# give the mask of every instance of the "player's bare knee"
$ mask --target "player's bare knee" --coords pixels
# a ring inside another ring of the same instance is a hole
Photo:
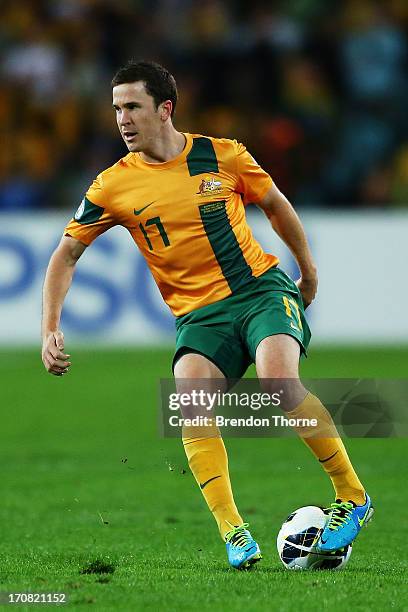
[[[193,418],[198,415],[210,416],[208,410],[209,410],[208,397],[216,392],[225,390],[226,385],[226,381],[221,371],[210,361],[203,356],[195,353],[191,353],[182,356],[176,363],[174,367],[174,374],[176,383],[177,393],[183,396],[183,404],[181,410],[184,418]]]
[[[288,412],[296,408],[305,398],[308,392],[298,378],[273,377],[275,378],[271,378],[259,379],[260,385],[263,392],[274,396],[278,395],[280,399],[280,404],[279,406],[283,411]]]

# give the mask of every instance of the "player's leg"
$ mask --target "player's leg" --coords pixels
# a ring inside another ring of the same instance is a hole
[[[261,341],[257,348],[256,355],[256,365],[258,377],[262,379],[274,379],[279,378],[288,379],[287,389],[292,395],[291,399],[281,407],[289,412],[291,417],[302,418],[317,418],[321,428],[324,425],[333,437],[321,437],[321,430],[316,432],[316,428],[299,428],[299,434],[312,451],[325,471],[331,478],[336,494],[336,498],[345,501],[351,500],[358,504],[363,503],[365,499],[363,486],[359,480],[351,464],[346,451],[328,411],[323,406],[318,398],[306,390],[299,379],[298,368],[300,353],[300,347],[296,339],[288,335],[281,334],[268,337]]]
[[[190,468],[215,519],[222,539],[227,542],[227,551],[230,564],[237,569],[247,568],[261,558],[259,547],[250,534],[238,511],[233,496],[229,474],[227,453],[219,430],[214,424],[209,427],[183,427],[183,443]],[[177,360],[174,367],[177,392],[191,395],[193,390],[202,390],[211,393],[226,389],[226,380],[220,369],[212,362],[202,355],[194,353],[185,353]],[[206,411],[206,406],[183,407],[183,417],[192,418],[202,410]]]
[[[328,412],[318,398],[306,390],[299,379],[298,368],[300,353],[300,345],[295,338],[285,334],[277,334],[263,339],[258,345],[256,351],[256,366],[258,377],[263,380],[263,387],[268,386],[267,379],[274,387],[274,379],[287,379],[288,398],[283,407],[292,418],[316,418],[320,426],[316,434],[316,429],[311,426],[297,428],[299,434],[315,456],[331,480],[335,491],[337,503],[333,506],[331,520],[333,524],[331,542],[327,542],[327,550],[339,548],[353,540],[361,527],[370,517],[372,513],[371,503],[351,463],[344,445]],[[349,542],[339,539],[340,527],[345,527],[348,526],[343,535],[345,539],[349,538]]]
[[[241,525],[243,521],[237,509],[233,498],[228,469],[228,462],[226,450],[218,428],[215,425],[211,427],[183,427],[182,435],[184,448],[187,456],[190,468],[217,523],[222,539],[233,526]],[[216,365],[201,355],[193,353],[186,353],[175,363],[174,374],[176,380],[177,392],[189,395],[199,386],[207,392],[217,392],[215,381],[222,384],[225,378]],[[191,418],[199,414],[201,408],[205,411],[207,407],[189,407],[185,406],[182,413],[185,418]]]

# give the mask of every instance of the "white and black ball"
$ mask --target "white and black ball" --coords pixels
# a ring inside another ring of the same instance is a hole
[[[293,570],[339,570],[344,568],[350,558],[352,550],[352,545],[348,545],[343,549],[331,552],[318,551],[316,545],[328,519],[328,514],[324,512],[322,508],[317,506],[304,506],[291,513],[284,522],[277,536],[277,546],[279,557],[286,568]]]

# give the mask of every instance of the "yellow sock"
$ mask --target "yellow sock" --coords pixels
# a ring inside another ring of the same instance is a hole
[[[212,432],[207,434],[214,437],[186,437],[183,430],[183,444],[188,460],[190,468],[200,488],[210,510],[213,514],[218,526],[222,540],[231,527],[242,525],[243,521],[236,507],[232,492],[228,469],[228,460],[226,450],[218,428],[214,428]]]
[[[358,478],[351,463],[344,445],[338,433],[330,414],[317,397],[309,393],[300,405],[288,414],[291,418],[316,418],[318,422],[318,427],[307,426],[294,428],[319,461],[331,480],[335,490],[336,498],[345,501],[351,500],[358,505],[365,503],[365,490]]]

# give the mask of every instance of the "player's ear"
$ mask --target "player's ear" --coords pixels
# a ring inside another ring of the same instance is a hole
[[[166,121],[169,118],[171,118],[172,107],[173,107],[172,103],[170,100],[166,100],[159,105],[159,109],[160,117],[162,121]]]

